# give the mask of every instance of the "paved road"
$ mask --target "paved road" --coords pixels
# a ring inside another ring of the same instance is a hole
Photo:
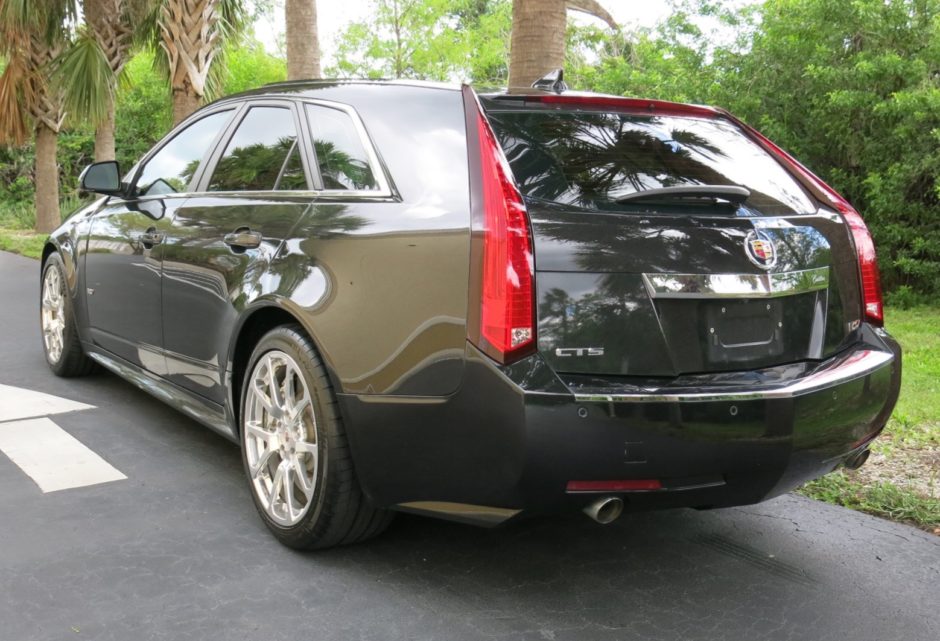
[[[56,380],[44,366],[36,327],[38,263],[0,252],[0,382],[58,395],[97,407],[53,416],[54,422],[127,476],[126,480],[44,494],[10,459],[0,454],[0,640],[13,641],[80,639],[135,641],[150,639],[327,641],[356,639],[657,640],[692,639],[753,641],[758,639],[911,641],[940,639],[940,537],[791,495],[752,507],[707,512],[684,510],[626,516],[606,528],[579,517],[534,520],[491,531],[401,515],[384,537],[365,545],[305,555],[281,547],[267,534],[253,510],[234,446],[113,376],[102,374],[80,380]]]

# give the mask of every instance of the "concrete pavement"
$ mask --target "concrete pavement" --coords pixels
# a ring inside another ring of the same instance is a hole
[[[708,512],[682,510],[625,516],[610,526],[600,526],[583,517],[535,519],[491,531],[402,515],[380,539],[358,546],[302,555],[282,547],[265,531],[252,506],[236,447],[109,373],[69,380],[54,378],[43,361],[38,330],[38,262],[0,252],[0,383],[65,397],[95,408],[52,416],[56,424],[128,477],[123,480],[45,494],[13,461],[0,453],[0,637],[1,641],[192,639],[320,641],[357,639],[656,640],[810,640],[935,641],[940,638],[940,539],[911,528],[796,496],[786,496],[761,505]]]

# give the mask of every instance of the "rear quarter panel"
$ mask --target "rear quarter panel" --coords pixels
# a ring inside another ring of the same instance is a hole
[[[292,271],[293,283],[276,283],[277,295],[289,297],[312,333],[342,393],[429,396],[447,395],[457,389],[463,375],[469,269],[470,223],[466,139],[461,92],[423,87],[348,85],[315,90],[310,97],[349,104],[357,110],[388,173],[394,196],[380,199],[335,195],[318,198],[300,220],[271,269],[283,262],[302,266]]]

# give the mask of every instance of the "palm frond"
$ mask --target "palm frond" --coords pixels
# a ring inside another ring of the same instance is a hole
[[[163,2],[148,0],[130,0],[128,7],[129,14],[135,25],[134,34],[134,46],[141,48],[158,48],[161,36],[159,23]]]
[[[227,74],[227,50],[240,44],[247,28],[249,17],[245,4],[242,0],[220,0],[218,9],[220,18],[217,27],[219,31],[218,49],[208,73],[206,81],[206,95],[207,101],[212,101],[222,96],[224,92],[224,84]]]
[[[23,59],[14,57],[9,60],[0,78],[0,115],[0,144],[13,145],[23,145],[29,136],[27,108],[25,106],[28,97],[24,95],[31,90],[30,85],[26,80],[28,71],[25,67]]]
[[[72,118],[87,120],[95,124],[103,122],[108,116],[108,105],[112,102],[115,80],[106,56],[94,36],[87,29],[81,29],[70,47],[63,52],[52,64],[52,80],[63,89],[65,98],[65,108]]]
[[[28,26],[36,21],[36,3],[29,0],[0,0],[0,24],[7,28],[17,30],[23,30]]]

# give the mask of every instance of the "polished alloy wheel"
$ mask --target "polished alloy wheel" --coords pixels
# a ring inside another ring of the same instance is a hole
[[[48,358],[52,363],[56,363],[60,360],[63,350],[65,331],[65,293],[59,269],[53,264],[46,271],[43,281],[41,297],[41,322],[44,345]]]
[[[279,525],[290,526],[297,524],[310,508],[314,500],[319,464],[316,421],[310,392],[303,375],[294,359],[283,351],[274,350],[264,353],[256,363],[249,379],[244,412],[244,432],[246,455],[250,478],[255,493],[268,516]]]

